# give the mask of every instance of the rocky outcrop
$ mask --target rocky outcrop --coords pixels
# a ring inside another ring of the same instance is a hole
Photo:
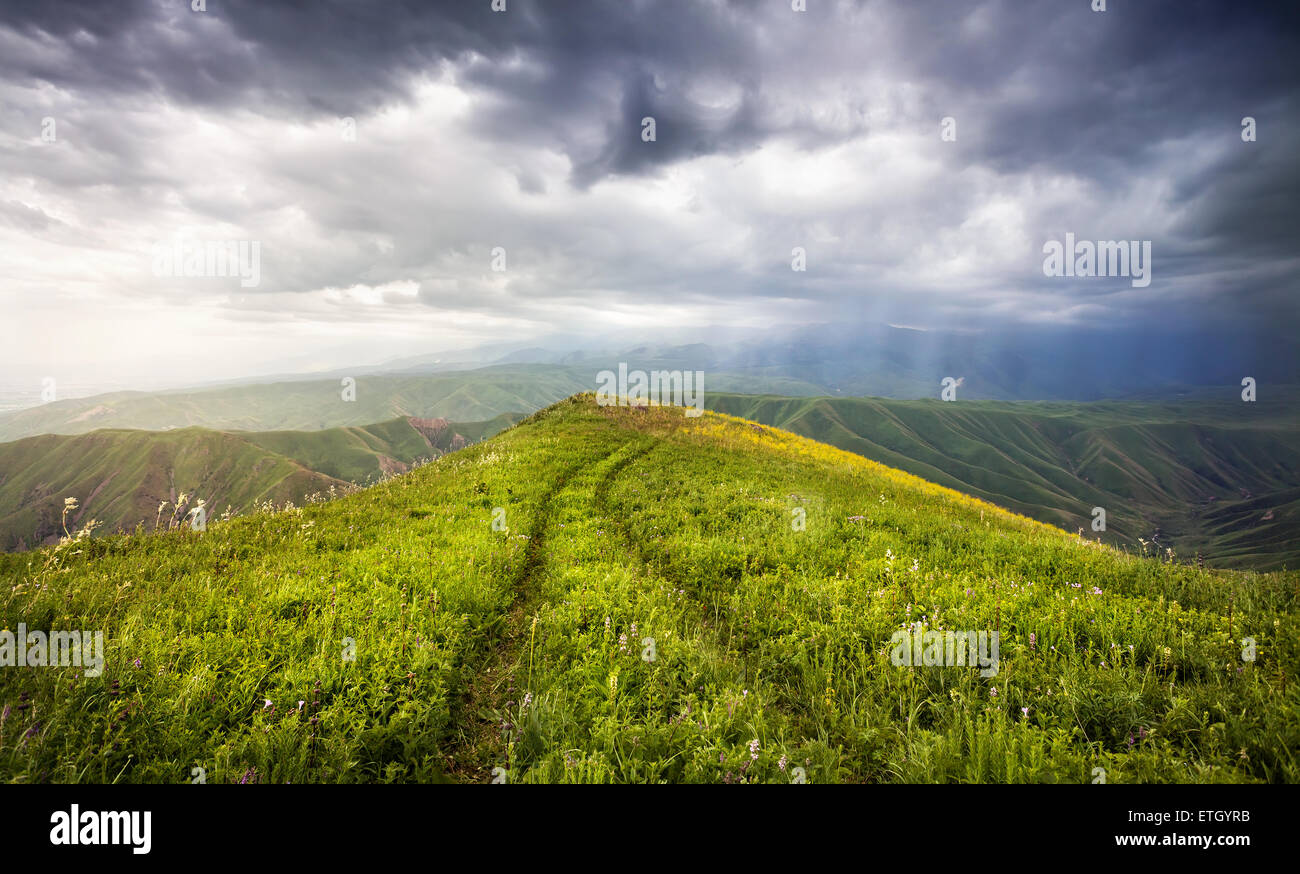
[[[441,448],[444,441],[443,436],[449,426],[449,421],[444,418],[427,418],[409,417],[408,421],[413,428],[422,435],[432,448]]]

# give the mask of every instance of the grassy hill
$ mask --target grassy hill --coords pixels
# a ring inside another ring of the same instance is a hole
[[[1211,570],[1130,556],[826,445],[716,413],[690,420],[677,409],[598,408],[589,394],[559,403],[491,439],[339,500],[156,535],[76,540],[35,553],[0,556],[0,620],[5,628],[103,630],[106,660],[101,677],[71,667],[0,670],[0,777],[12,781],[188,781],[199,766],[209,782],[419,781],[598,782],[1043,782],[1136,781],[1293,782],[1300,778],[1298,575]],[[1001,651],[992,676],[968,667],[898,666],[891,657],[892,635],[916,629],[997,632]],[[1244,637],[1256,642],[1256,658],[1243,660]]]
[[[1090,536],[1140,549],[1139,538],[1172,548],[1185,561],[1198,553],[1217,566],[1271,569],[1300,567],[1300,417],[1289,403],[1194,402],[1177,403],[1098,402],[1086,403],[897,401],[869,398],[786,398],[712,393],[706,397],[707,407],[809,436],[1071,531],[1081,528]],[[1092,532],[1093,507],[1106,509],[1106,532]]]
[[[192,427],[162,432],[107,429],[77,436],[43,435],[0,445],[0,550],[22,549],[59,540],[65,528],[76,529],[93,519],[103,523],[105,531],[129,530],[142,523],[150,530],[184,520],[186,511],[202,498],[209,516],[230,510],[239,514],[261,504],[301,503],[310,496],[336,494],[385,475],[404,472],[416,463],[499,432],[521,417],[517,414],[506,414],[484,422],[450,423],[445,420],[402,418],[372,425],[303,432],[221,432]],[[64,517],[65,498],[75,498],[78,506]]]
[[[730,361],[736,371],[707,370],[705,399],[710,408],[792,430],[1068,529],[1091,528],[1094,506],[1107,512],[1105,537],[1134,549],[1173,550],[1185,559],[1201,558],[1215,566],[1267,570],[1300,566],[1300,415],[1293,387],[1272,386],[1259,403],[1241,404],[1232,385],[1225,401],[1213,402],[1205,390],[1180,401],[1021,402],[962,400],[956,403],[834,396],[835,366],[797,347]],[[579,363],[513,363],[460,371],[360,374],[354,401],[344,401],[338,379],[281,382],[155,393],[129,392],[63,401],[0,416],[0,441],[48,433],[77,434],[108,428],[163,430],[195,426],[218,430],[285,432],[267,447],[278,453],[300,440],[292,432],[352,427],[416,416],[485,421],[512,410],[531,412],[574,393],[594,389],[598,369],[617,367],[617,361],[587,356]],[[370,449],[339,439],[315,442],[300,461],[308,470],[346,481],[365,477],[373,468]],[[700,362],[718,364],[709,347],[642,347],[624,352],[632,369],[690,369]],[[0,500],[0,549],[17,544],[5,531],[17,531],[28,541],[35,521],[46,538],[57,534],[57,511],[17,516],[7,527]],[[309,485],[299,482],[285,492],[300,492]],[[900,378],[891,372],[877,375],[886,381]]]

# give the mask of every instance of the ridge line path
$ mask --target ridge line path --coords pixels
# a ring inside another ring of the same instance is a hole
[[[511,711],[517,708],[527,677],[516,676],[521,666],[527,674],[527,656],[538,597],[538,584],[547,564],[546,543],[553,526],[555,499],[569,489],[573,475],[599,468],[629,448],[644,443],[643,435],[611,423],[611,444],[600,445],[592,457],[574,459],[556,476],[535,507],[524,561],[512,585],[514,596],[495,646],[476,665],[454,717],[457,730],[443,758],[449,762],[444,775],[457,782],[508,782],[511,767],[508,739],[513,729]],[[506,769],[504,777],[498,769]]]

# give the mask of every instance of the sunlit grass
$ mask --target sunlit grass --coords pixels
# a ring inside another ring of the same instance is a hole
[[[539,782],[697,781],[701,782],[1092,781],[1103,767],[1108,781],[1293,781],[1300,777],[1300,702],[1295,691],[1297,574],[1224,573],[1120,553],[823,444],[719,414],[688,420],[678,408],[599,408],[584,395],[551,408],[492,440],[337,501],[144,536],[80,540],[5,560],[4,627],[103,630],[107,660],[102,678],[86,678],[75,668],[0,668],[0,772],[13,781],[187,781],[199,766],[209,782],[492,780]],[[987,679],[969,668],[898,668],[889,661],[889,635],[916,622],[927,628],[999,631],[1000,671]],[[1256,660],[1242,660],[1242,637],[1256,640]],[[495,508],[504,509],[505,531],[492,528]]]

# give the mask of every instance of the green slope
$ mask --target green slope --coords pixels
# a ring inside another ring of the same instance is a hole
[[[1300,778],[1298,575],[1209,570],[1129,556],[837,449],[713,412],[694,420],[673,409],[598,408],[590,395],[559,403],[494,438],[340,500],[157,535],[86,540],[0,560],[3,627],[102,630],[106,645],[101,677],[70,667],[0,670],[0,700],[13,707],[0,729],[0,778],[13,781],[188,781],[193,767],[204,767],[209,782],[423,781],[596,782],[1091,782],[1102,767],[1109,782],[1293,782]],[[995,676],[964,667],[901,667],[891,660],[892,635],[917,623],[928,629],[998,632],[1001,648]],[[1241,658],[1244,636],[1258,646],[1253,661]]]
[[[1270,569],[1300,566],[1300,417],[1287,405],[1262,403],[1044,403],[904,401],[858,398],[784,398],[712,393],[705,400],[709,408],[770,424],[846,449],[1069,530],[1084,528],[1089,535],[1140,549],[1139,537],[1173,549],[1184,560],[1197,555],[1219,566]],[[1106,509],[1106,533],[1092,532],[1093,507]]]
[[[341,379],[291,381],[150,393],[122,392],[56,402],[0,415],[0,443],[42,434],[78,434],[108,428],[159,430],[196,426],[225,431],[317,430],[345,426],[362,426],[399,417],[440,417],[459,422],[483,421],[516,411],[532,412],[577,392],[595,390],[597,372],[604,367],[617,367],[617,362],[576,366],[520,364],[424,375],[376,374],[356,377],[354,400],[345,401]],[[708,373],[705,391],[779,392],[794,395],[826,394],[827,388],[779,375]],[[649,359],[632,363],[633,369],[681,368],[682,362]]]
[[[162,432],[105,429],[78,436],[46,435],[0,444],[0,550],[23,549],[57,540],[66,527],[74,531],[94,519],[103,524],[102,531],[132,530],[137,524],[166,527],[202,498],[208,517],[230,510],[239,514],[268,501],[278,505],[336,493],[382,476],[406,471],[411,465],[497,433],[519,419],[520,414],[506,414],[484,422],[455,423],[439,420],[401,418],[366,426],[303,432],[220,432],[194,427]],[[65,498],[76,498],[78,506],[64,518]],[[175,506],[182,494],[190,497],[181,508]]]
[[[449,422],[445,419],[400,418],[365,426],[328,429],[323,431],[289,431],[235,432],[251,443],[292,459],[312,470],[349,482],[362,482],[382,474],[403,472],[415,461],[458,449],[508,428],[524,416],[519,413],[506,413],[482,422]]]

